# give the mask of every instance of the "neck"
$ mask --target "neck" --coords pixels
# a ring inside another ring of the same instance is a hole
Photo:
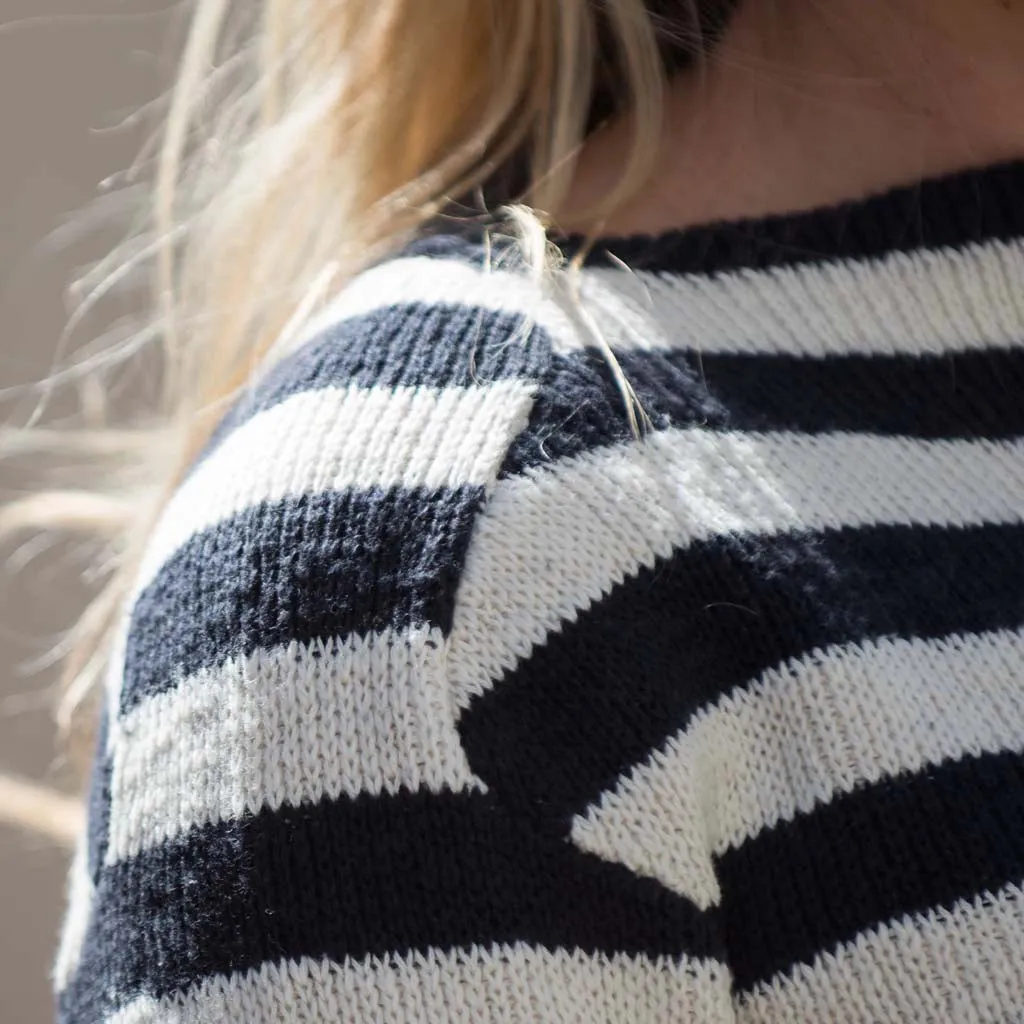
[[[713,221],[786,213],[863,197],[886,188],[970,167],[1024,156],[1024,0],[747,0],[707,64],[672,83],[667,98],[665,131],[655,174],[637,196],[599,226],[571,214],[596,202],[615,183],[631,130],[627,121],[610,125],[585,145],[564,220],[573,228],[612,234],[651,233]]]

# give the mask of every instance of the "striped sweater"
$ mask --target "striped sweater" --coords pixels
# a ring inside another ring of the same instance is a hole
[[[1024,163],[969,172],[814,213],[602,243],[571,286],[561,273],[540,282],[470,239],[434,235],[354,279],[306,338],[248,389],[167,507],[141,566],[114,654],[85,835],[72,870],[68,916],[56,971],[62,1024],[416,1024],[1024,1022]],[[650,421],[637,439],[599,341],[610,346]]]

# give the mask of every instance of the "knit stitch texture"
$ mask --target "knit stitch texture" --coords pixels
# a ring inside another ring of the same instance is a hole
[[[247,390],[168,505],[141,565],[112,662],[88,820],[71,875],[69,910],[56,971],[61,1024],[591,1024],[872,1024],[1024,1021],[1024,164],[957,175],[834,209],[649,238],[606,240],[580,271],[579,309],[561,272],[542,284],[471,238],[434,234],[356,278],[297,347]],[[613,351],[650,421],[636,439],[593,325]]]

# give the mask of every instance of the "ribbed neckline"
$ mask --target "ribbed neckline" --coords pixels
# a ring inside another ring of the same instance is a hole
[[[636,270],[654,270],[672,273],[712,273],[743,269],[758,269],[840,259],[870,259],[902,250],[951,247],[1024,237],[1024,159],[951,174],[892,189],[868,198],[793,214],[712,224],[654,235],[611,236],[600,238],[586,256],[586,265],[626,265]],[[568,258],[578,254],[585,241],[580,235],[554,238]]]

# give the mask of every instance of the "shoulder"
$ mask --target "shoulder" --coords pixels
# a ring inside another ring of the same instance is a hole
[[[284,405],[312,434],[325,428],[328,407],[344,405],[346,421],[356,419],[373,432],[375,444],[393,450],[392,422],[435,428],[464,455],[477,442],[494,454],[503,447],[502,473],[525,471],[535,464],[629,437],[630,429],[624,401],[601,344],[607,334],[628,377],[637,376],[645,406],[650,406],[649,368],[620,343],[632,332],[642,334],[647,318],[620,283],[627,275],[615,273],[588,274],[575,284],[563,270],[536,275],[526,269],[514,245],[437,234],[362,272],[323,310],[288,354],[278,359],[242,395],[216,432],[210,450],[251,420]],[[337,433],[347,428],[334,420]]]
[[[473,525],[493,485],[521,456],[523,437],[537,437],[531,449],[540,459],[546,427],[535,419],[565,360],[553,335],[568,328],[559,304],[517,266],[493,267],[482,249],[467,242],[434,240],[358,275],[289,354],[279,359],[241,396],[164,510],[143,559],[131,606],[121,685],[121,712],[235,657],[335,637],[364,636],[421,627],[447,633]]]
[[[656,354],[651,362],[633,343],[646,322],[639,304],[607,274],[588,277],[580,294],[572,294],[559,272],[536,278],[507,253],[457,238],[435,237],[357,275],[290,352],[276,360],[241,396],[166,508],[147,547],[132,602],[120,701],[122,711],[232,657],[330,637],[362,636],[422,626],[448,635],[479,511],[502,495],[499,509],[520,491],[499,488],[501,481],[569,465],[631,440],[626,405],[606,352],[614,354],[656,426],[674,420],[696,377],[691,368]],[[616,343],[614,350],[596,343],[602,330]]]
[[[517,264],[495,268],[483,246],[468,240],[447,236],[413,244],[395,256],[358,274],[303,332],[303,340],[270,367],[239,401],[220,433],[232,429],[235,424],[297,394],[341,388],[351,391],[378,389],[400,393],[462,389],[537,379],[543,375],[551,358],[550,338],[535,315],[546,299]]]
[[[620,390],[577,305],[555,275],[538,281],[513,261],[464,240],[435,238],[362,273],[341,293],[293,351],[278,360],[243,394],[168,504],[144,556],[132,601],[122,680],[121,711],[233,657],[331,637],[363,636],[420,626],[448,635],[478,513],[497,494],[499,482],[580,458],[630,439],[630,428]],[[648,383],[626,349],[619,349],[625,372],[643,386]],[[645,386],[640,397],[656,417],[664,417]],[[585,298],[603,315],[614,304],[595,302],[591,290]],[[622,311],[603,320],[621,334]]]

